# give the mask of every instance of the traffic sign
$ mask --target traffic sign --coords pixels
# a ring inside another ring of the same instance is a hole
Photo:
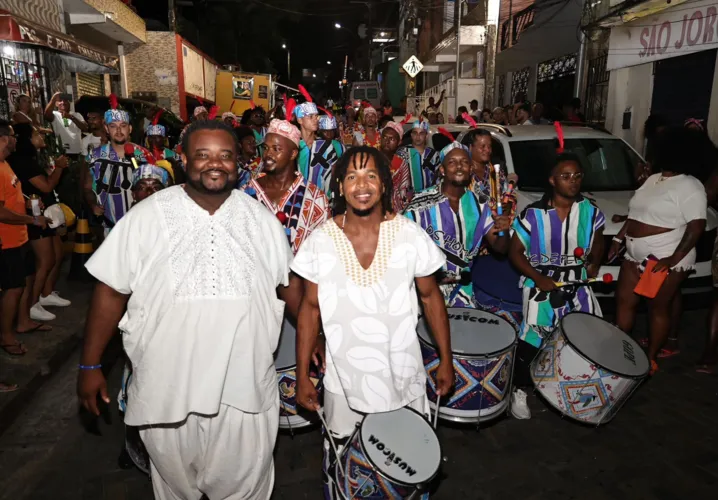
[[[416,57],[412,55],[408,60],[404,63],[403,68],[410,77],[413,78],[420,72],[421,72],[424,66]]]

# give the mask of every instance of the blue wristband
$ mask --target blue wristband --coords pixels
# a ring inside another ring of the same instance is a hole
[[[93,365],[85,365],[79,364],[78,367],[81,370],[92,370],[99,369],[103,366],[101,364]]]

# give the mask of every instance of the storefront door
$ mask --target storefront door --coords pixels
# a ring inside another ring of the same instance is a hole
[[[654,86],[652,98],[651,113],[665,117],[670,123],[679,125],[689,118],[707,119],[708,114],[716,60],[717,50],[713,49],[682,56],[660,60],[654,63]]]

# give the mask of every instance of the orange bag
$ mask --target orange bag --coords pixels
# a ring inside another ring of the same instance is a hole
[[[670,271],[667,269],[660,272],[652,272],[658,261],[654,260],[647,260],[645,264],[645,269],[638,283],[634,289],[634,293],[651,299],[655,298],[663,283],[667,277]]]

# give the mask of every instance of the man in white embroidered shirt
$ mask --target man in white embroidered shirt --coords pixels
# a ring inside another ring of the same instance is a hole
[[[446,259],[427,234],[413,221],[391,212],[391,174],[388,159],[375,148],[363,146],[350,149],[337,163],[333,181],[336,216],[313,231],[300,248],[291,269],[305,279],[305,291],[300,310],[297,332],[297,402],[309,410],[318,410],[317,393],[309,378],[309,365],[321,321],[327,345],[324,402],[328,432],[339,438],[347,437],[366,413],[387,412],[408,406],[424,414],[428,412],[426,377],[416,331],[419,311],[418,296],[439,350],[441,360],[437,373],[438,392],[447,395],[454,381],[447,312],[434,273],[443,267]],[[331,479],[326,476],[325,497],[331,498]],[[328,444],[325,442],[325,475],[329,461]]]
[[[154,494],[158,500],[199,499],[203,494],[214,500],[269,500],[274,480],[272,455],[278,428],[278,393],[274,357],[286,302],[290,314],[295,315],[302,294],[295,292],[302,282],[288,271],[291,254],[282,225],[268,210],[245,194],[233,189],[237,179],[236,157],[238,149],[233,131],[221,121],[198,121],[190,125],[183,139],[183,159],[187,172],[187,184],[161,190],[127,213],[86,266],[98,280],[88,317],[77,390],[83,406],[98,415],[97,394],[108,404],[106,383],[99,366],[102,352],[119,324],[125,350],[133,366],[133,382],[129,389],[125,424],[137,426],[150,456]]]

